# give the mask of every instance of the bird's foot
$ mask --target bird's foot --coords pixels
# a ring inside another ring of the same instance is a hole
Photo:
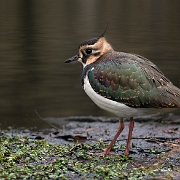
[[[124,153],[124,155],[129,155],[129,151],[126,150]]]
[[[125,148],[127,149],[125,150],[124,155],[129,155],[129,148]]]

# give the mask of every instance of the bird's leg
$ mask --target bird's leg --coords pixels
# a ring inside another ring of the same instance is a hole
[[[128,155],[129,154],[130,144],[131,139],[132,137],[132,133],[134,126],[134,121],[132,116],[130,119],[129,127],[129,131],[127,143],[125,153],[123,154]]]
[[[110,151],[113,146],[115,143],[117,139],[123,130],[124,129],[124,125],[123,118],[120,119],[120,124],[118,128],[118,130],[116,134],[111,142],[105,151],[101,153],[97,153],[94,155],[100,156],[104,156],[110,154]]]

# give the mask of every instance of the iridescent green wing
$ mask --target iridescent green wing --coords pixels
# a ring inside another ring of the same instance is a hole
[[[134,107],[155,107],[159,108],[164,107],[179,107],[180,98],[180,94],[179,89],[172,85],[172,84],[153,63],[144,58],[144,59],[140,56],[130,55],[127,61],[127,57],[122,57],[121,59],[115,60],[103,61],[97,64],[88,73],[89,81],[91,85],[95,92],[102,96],[111,100],[126,104],[127,106]]]

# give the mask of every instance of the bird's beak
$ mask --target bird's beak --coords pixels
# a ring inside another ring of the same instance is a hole
[[[75,61],[76,61],[80,58],[78,57],[80,56],[76,55],[66,60],[65,63],[69,63]]]

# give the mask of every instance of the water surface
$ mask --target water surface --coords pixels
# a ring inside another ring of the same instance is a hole
[[[96,107],[86,95],[81,87],[80,79],[82,68],[80,63],[64,64],[64,61],[77,53],[77,49],[80,43],[85,40],[101,34],[104,30],[107,24],[109,24],[106,34],[107,40],[111,43],[115,50],[133,53],[142,55],[154,62],[175,85],[180,87],[180,55],[179,51],[180,45],[180,1],[156,0],[129,0],[123,1],[93,0],[67,1],[69,0],[55,1],[23,1],[5,1],[1,2],[0,11],[0,65],[1,69],[0,74],[0,119],[1,127],[5,127],[9,125],[19,127],[24,126],[29,127],[46,127],[47,125],[40,120],[34,111],[35,108],[42,117],[60,117],[88,115],[101,116],[111,116],[110,114]]]

